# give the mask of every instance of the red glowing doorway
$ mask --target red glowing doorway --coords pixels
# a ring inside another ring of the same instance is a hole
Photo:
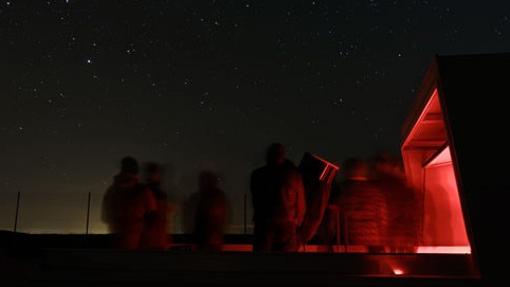
[[[423,216],[420,221],[421,242],[418,253],[472,253],[468,238],[459,193],[458,182],[454,165],[452,159],[452,152],[439,94],[437,89],[433,89],[420,113],[405,138],[401,148],[406,173],[409,183],[417,191]]]

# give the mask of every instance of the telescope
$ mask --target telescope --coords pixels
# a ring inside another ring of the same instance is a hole
[[[334,179],[339,170],[339,166],[332,163],[316,155],[309,153],[305,153],[300,163],[299,168],[302,175],[305,189],[306,205],[306,212],[304,220],[298,232],[300,243],[305,245],[315,235],[322,221],[325,210],[328,205],[331,187]]]

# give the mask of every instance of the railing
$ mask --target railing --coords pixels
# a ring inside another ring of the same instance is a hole
[[[74,234],[100,234],[109,232],[107,227],[101,219],[101,208],[104,193],[73,193],[69,192],[53,193],[21,192],[0,192],[0,230],[33,233]],[[249,196],[245,194],[227,194],[229,209],[227,221],[226,232],[232,234],[251,234],[253,229],[251,220],[253,212]],[[173,234],[191,233],[193,224],[193,212],[187,196],[178,196],[168,200],[172,210],[169,214],[169,232]]]
[[[58,234],[103,234],[108,233],[107,227],[101,219],[101,209],[103,197],[103,193],[72,193],[68,192],[54,193],[20,192],[0,192],[0,230],[14,231],[27,233]],[[252,234],[253,228],[251,220],[253,214],[249,194],[227,194],[230,207],[227,221],[226,234]],[[365,246],[355,245],[349,245],[347,230],[341,230],[338,211],[329,207],[328,213],[336,235],[334,241],[327,244],[317,245],[308,245],[304,251],[309,252],[369,252]],[[169,223],[168,230],[170,234],[188,234],[192,232],[193,225],[192,212],[188,200],[189,196],[177,196],[169,200],[173,210],[169,215]],[[417,246],[417,253],[453,253],[468,254],[472,251],[469,246]]]

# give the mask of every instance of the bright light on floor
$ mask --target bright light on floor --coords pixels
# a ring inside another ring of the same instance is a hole
[[[404,271],[402,269],[398,268],[393,268],[393,271],[394,275],[398,275],[396,276],[403,275],[404,273]]]

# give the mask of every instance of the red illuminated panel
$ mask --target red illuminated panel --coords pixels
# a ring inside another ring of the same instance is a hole
[[[450,151],[450,147],[447,145],[436,155],[426,164],[426,167],[437,166],[437,165],[446,164],[451,164],[452,162],[451,154]]]
[[[424,221],[423,240],[424,244],[432,246],[465,246],[469,245],[462,213],[454,169],[449,148],[447,147],[434,158],[424,169],[424,186],[425,190],[424,205]]]
[[[470,253],[471,250],[466,231],[455,172],[455,167],[452,161],[452,152],[448,140],[447,131],[438,91],[435,88],[420,112],[412,128],[407,135],[402,146],[402,153],[407,177],[410,184],[416,192],[421,203],[422,214],[421,225],[421,243],[417,250],[418,253]]]
[[[421,246],[419,247],[418,248],[417,253],[426,254],[471,254],[471,250],[470,246]]]
[[[444,122],[437,90],[434,90],[433,92],[405,140],[402,146],[404,148],[426,148],[442,146],[446,143],[447,139]]]

